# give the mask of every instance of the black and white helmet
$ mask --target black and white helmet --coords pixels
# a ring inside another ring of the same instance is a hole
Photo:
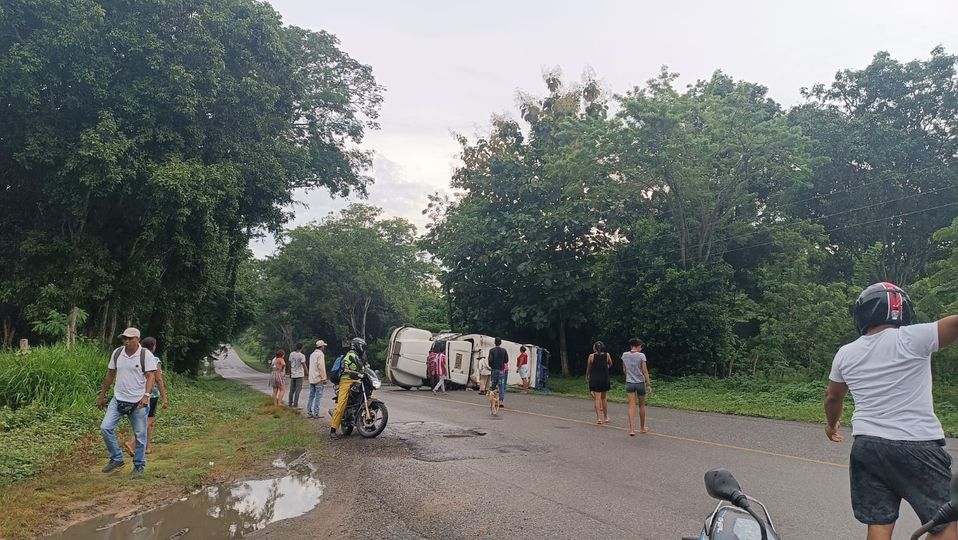
[[[365,349],[367,345],[365,341],[361,337],[356,337],[351,340],[350,349],[354,351],[361,356],[364,354]]]
[[[913,324],[916,319],[912,303],[906,292],[894,284],[887,282],[880,282],[867,287],[859,296],[853,309],[853,315],[856,328],[860,335],[864,335],[870,328],[887,324],[902,326]]]

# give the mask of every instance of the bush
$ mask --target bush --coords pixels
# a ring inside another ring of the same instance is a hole
[[[35,402],[59,411],[78,406],[92,407],[107,370],[109,354],[98,347],[88,344],[80,343],[68,350],[62,346],[40,347],[32,349],[29,353],[7,352],[0,353],[0,406],[16,410]]]

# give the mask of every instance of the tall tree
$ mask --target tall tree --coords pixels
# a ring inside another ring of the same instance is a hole
[[[262,230],[278,230],[285,219],[282,209],[296,188],[323,188],[335,194],[365,193],[370,155],[354,149],[366,129],[373,128],[381,95],[369,69],[341,51],[334,36],[282,25],[279,15],[266,4],[247,0],[135,3],[115,1],[13,0],[0,6],[0,187],[0,254],[0,314],[11,327],[25,328],[23,317],[41,299],[36,292],[51,284],[59,293],[46,297],[63,313],[78,305],[92,314],[86,332],[108,339],[117,324],[136,323],[161,336],[175,367],[192,368],[185,360],[194,359],[233,332],[244,317],[238,283],[250,236]]]
[[[958,211],[958,89],[957,58],[939,47],[932,51],[930,59],[902,63],[885,52],[877,53],[869,66],[860,70],[842,70],[830,85],[820,84],[802,92],[809,102],[791,112],[791,121],[816,141],[815,152],[829,160],[815,171],[810,188],[802,194],[805,203],[794,210],[827,226],[835,254],[842,260],[845,280],[852,275],[853,261],[877,244],[880,252],[869,272],[868,282],[888,280],[908,285],[919,277],[928,261],[935,257],[936,246],[930,239],[933,232],[947,225]]]

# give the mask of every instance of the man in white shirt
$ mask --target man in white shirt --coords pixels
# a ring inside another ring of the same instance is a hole
[[[155,358],[151,352],[140,346],[140,333],[138,329],[130,327],[119,336],[124,345],[115,350],[111,356],[108,367],[97,401],[97,408],[107,410],[100,427],[101,433],[108,451],[110,460],[101,472],[108,473],[123,466],[125,461],[114,431],[120,419],[125,416],[129,419],[136,441],[132,476],[138,477],[143,474],[145,467],[145,450],[147,439],[147,420],[150,397],[152,391],[157,364]],[[105,397],[115,380],[114,395],[107,406]]]
[[[323,414],[321,413],[320,404],[325,384],[328,383],[325,364],[325,354],[326,342],[319,339],[316,343],[316,348],[311,354],[309,359],[308,374],[308,378],[310,385],[310,392],[306,409],[306,418],[322,418]]]
[[[289,365],[291,384],[288,399],[288,406],[298,408],[298,403],[303,384],[303,380],[307,373],[306,358],[302,351],[303,347],[302,343],[298,343],[295,347],[294,352],[290,354],[289,361]]]
[[[931,354],[958,340],[958,316],[950,316],[933,323],[915,324],[914,310],[906,293],[892,283],[877,283],[865,289],[858,298],[853,313],[856,327],[861,337],[840,349],[834,358],[824,404],[827,420],[826,435],[833,442],[844,440],[838,433],[844,398],[850,389],[855,403],[852,425],[853,442],[849,464],[852,506],[857,519],[868,526],[867,540],[891,540],[902,498],[910,504],[923,523],[929,521],[938,509],[948,501],[952,459],[944,449],[944,432],[934,411],[932,393]],[[958,528],[952,523],[934,528],[928,538],[935,540],[958,540]]]

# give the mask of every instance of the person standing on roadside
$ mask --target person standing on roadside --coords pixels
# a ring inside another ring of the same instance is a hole
[[[597,420],[597,424],[609,423],[607,393],[611,388],[609,371],[612,365],[611,355],[606,352],[603,342],[597,341],[594,345],[594,352],[588,358],[586,373],[585,377],[593,397]]]
[[[298,408],[298,403],[303,384],[304,377],[308,374],[308,368],[305,355],[302,353],[303,347],[303,343],[297,343],[289,358],[289,367],[291,383],[289,393],[288,406]]]
[[[479,395],[486,395],[489,389],[490,384],[491,370],[488,362],[488,358],[484,356],[479,358]]]
[[[286,365],[285,358],[285,351],[279,348],[270,363],[272,369],[269,384],[272,389],[272,395],[273,405],[278,408],[282,405],[286,390],[286,386],[285,369]]]
[[[630,436],[635,436],[635,420],[636,400],[639,406],[640,433],[647,433],[645,396],[647,392],[651,395],[652,385],[647,367],[647,359],[643,352],[644,343],[639,338],[633,338],[629,340],[630,350],[622,354],[623,369],[626,379],[626,391],[629,401],[629,414]]]
[[[507,365],[509,360],[507,351],[501,347],[502,339],[497,337],[494,341],[495,345],[488,353],[488,363],[491,370],[491,383],[492,387],[497,387],[499,392],[499,406],[504,408],[504,402],[506,390]]]
[[[526,346],[520,346],[520,353],[516,360],[517,372],[522,381],[522,394],[528,394],[529,388],[529,364]]]
[[[324,386],[327,382],[327,377],[325,363],[325,350],[327,343],[323,340],[316,341],[316,348],[309,357],[308,378],[310,385],[310,391],[306,409],[306,418],[323,418],[320,407],[321,399],[323,394]]]
[[[949,501],[952,458],[945,450],[944,432],[933,408],[931,354],[958,341],[958,316],[951,316],[931,323],[917,324],[912,303],[905,291],[890,283],[884,282],[868,286],[859,296],[853,309],[854,322],[860,337],[839,349],[833,361],[824,403],[827,422],[826,435],[832,442],[843,442],[843,437],[838,434],[845,395],[851,390],[855,408],[852,418],[853,443],[850,454],[849,473],[852,507],[857,520],[867,525],[868,540],[891,540],[902,499],[909,503],[923,523],[928,522],[941,506]],[[933,540],[957,540],[958,532],[955,523],[934,527],[927,537]]]
[[[161,360],[156,354],[157,340],[152,337],[142,339],[141,346],[152,352],[156,360],[155,383],[151,393],[147,423],[147,440],[145,454],[152,454],[152,436],[159,400],[162,399],[162,405],[163,409],[167,409],[169,405],[164,380],[162,375]],[[135,437],[131,437],[124,445],[127,451],[131,456],[135,455]]]
[[[448,367],[447,358],[444,352],[440,350],[436,355],[435,359],[436,365],[436,375],[438,380],[432,390],[435,395],[441,388],[441,393],[446,394],[445,385],[445,381],[448,374]]]
[[[131,475],[136,478],[142,475],[146,466],[145,451],[147,440],[147,414],[157,366],[154,355],[140,345],[140,331],[130,326],[119,336],[124,345],[114,350],[96,404],[100,410],[106,409],[106,413],[100,427],[101,434],[109,454],[109,463],[102,469],[102,473],[109,473],[123,466],[124,460],[115,432],[116,427],[122,417],[128,417],[136,440],[135,452],[133,457],[134,467]],[[105,401],[106,394],[115,381],[114,394],[108,405]]]

